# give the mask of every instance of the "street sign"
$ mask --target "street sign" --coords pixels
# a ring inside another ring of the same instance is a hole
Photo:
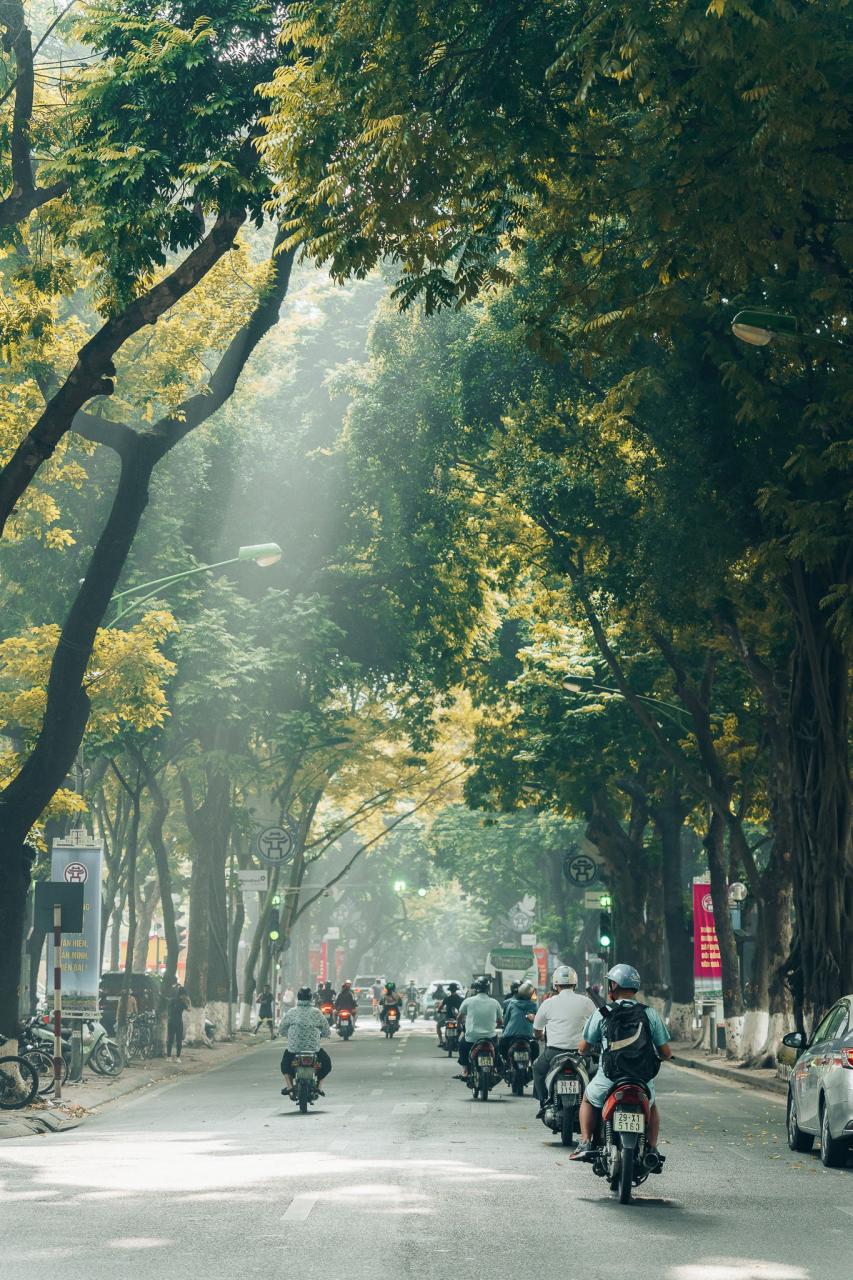
[[[519,970],[526,971],[534,964],[534,956],[530,947],[501,947],[492,949],[489,956],[490,964],[497,970]]]
[[[338,940],[340,937],[340,927],[336,926],[330,926],[326,931],[325,939],[330,941],[333,940]]]
[[[537,935],[534,933],[521,933],[520,942],[522,946],[527,946],[534,947],[537,943]]]
[[[581,888],[594,883],[599,878],[599,866],[588,853],[579,853],[570,859],[566,867],[566,873],[570,881]]]
[[[73,840],[55,840],[52,844],[51,878],[64,884],[83,886],[82,930],[77,933],[63,933],[61,948],[61,964],[63,976],[62,1006],[67,1014],[97,1015],[100,977],[100,945],[101,891],[103,846],[85,834]],[[52,938],[49,934],[48,974],[52,976],[54,963]]]
[[[294,826],[290,819],[286,819],[282,826],[272,826],[260,832],[257,838],[257,846],[259,854],[262,860],[271,866],[279,866],[284,865],[292,859],[295,848],[295,837]]]
[[[235,872],[240,891],[244,893],[255,891],[262,892],[267,892],[269,872],[265,867],[261,869],[239,869]]]
[[[584,894],[584,909],[600,910],[611,905],[611,896],[609,892],[605,887],[600,889],[586,890]]]

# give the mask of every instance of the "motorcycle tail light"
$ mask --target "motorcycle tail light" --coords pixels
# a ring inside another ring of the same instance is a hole
[[[847,1069],[853,1069],[853,1048],[846,1048],[841,1050],[838,1060],[841,1066]]]

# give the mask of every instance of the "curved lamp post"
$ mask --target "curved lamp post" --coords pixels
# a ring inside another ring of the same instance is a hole
[[[260,567],[268,567],[278,562],[283,554],[280,546],[273,542],[240,547],[237,556],[209,565],[203,565],[158,579],[143,583],[119,593],[113,597],[114,601],[120,601],[131,596],[138,597],[129,601],[107,625],[107,629],[114,627],[119,621],[138,606],[159,593],[161,589],[195,574],[208,572],[239,562],[252,561]],[[146,593],[140,596],[140,592]]]
[[[593,678],[581,675],[572,675],[563,681],[563,687],[574,693],[581,693],[589,691],[601,691],[624,699],[625,695],[620,690],[597,683]],[[650,696],[637,693],[635,695],[638,699],[659,709],[663,715],[675,722],[680,729],[685,728],[684,719],[689,720],[689,713],[683,708]]]
[[[731,322],[732,333],[742,341],[755,346],[767,346],[776,336],[793,337],[798,334],[798,323],[796,318],[787,314],[758,309],[745,309],[738,312]]]

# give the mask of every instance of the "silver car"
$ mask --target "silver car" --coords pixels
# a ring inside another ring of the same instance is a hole
[[[789,1082],[788,1103],[788,1142],[792,1150],[802,1152],[811,1151],[816,1135],[820,1140],[820,1153],[823,1164],[828,1167],[845,1165],[853,1143],[853,995],[848,995],[836,1002],[814,1030],[807,1044],[799,1032],[788,1033],[782,1042],[798,1054]]]

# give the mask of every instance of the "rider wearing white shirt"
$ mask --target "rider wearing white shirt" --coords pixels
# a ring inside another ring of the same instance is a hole
[[[595,1012],[595,1005],[588,997],[577,994],[576,989],[578,978],[576,971],[569,966],[562,965],[555,972],[552,980],[558,994],[544,1001],[535,1015],[533,1026],[537,1039],[545,1039],[546,1046],[533,1067],[533,1088],[540,1107],[538,1114],[541,1118],[546,1099],[545,1082],[551,1060],[559,1053],[568,1050],[576,1051],[588,1018]]]

